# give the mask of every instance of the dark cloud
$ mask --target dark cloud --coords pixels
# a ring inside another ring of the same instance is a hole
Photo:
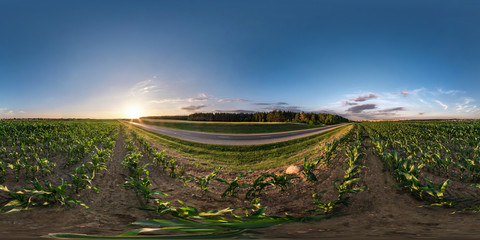
[[[218,102],[246,102],[249,100],[243,99],[232,99],[226,98],[228,99],[219,99]]]
[[[422,112],[418,113],[418,115],[424,115],[425,113],[426,112]]]
[[[378,111],[381,113],[386,113],[399,111],[403,111],[407,110],[403,107],[398,107],[394,108],[390,108],[381,110]]]
[[[377,105],[375,104],[363,104],[361,105],[355,106],[350,108],[346,110],[347,112],[356,113],[361,113],[363,111],[372,109],[376,109],[377,107]]]
[[[182,110],[189,111],[193,111],[206,107],[206,105],[202,104],[200,105],[189,105],[181,107],[179,108]]]
[[[297,106],[271,106],[273,107],[269,107],[263,108],[263,111],[271,111],[276,110],[287,111],[298,112],[302,111],[302,108]]]
[[[254,105],[263,106],[271,106],[278,105],[276,106],[288,105],[288,103],[284,102],[278,102],[274,103],[253,103]]]
[[[358,98],[350,99],[351,100],[352,100],[356,102],[361,102],[371,99],[379,97],[375,94],[373,93],[368,94],[370,95],[360,96],[356,97]]]
[[[353,106],[358,104],[359,103],[346,101],[343,103],[343,106]]]
[[[233,109],[235,110],[215,110],[212,112],[219,113],[255,113],[255,111],[249,110],[237,109]]]

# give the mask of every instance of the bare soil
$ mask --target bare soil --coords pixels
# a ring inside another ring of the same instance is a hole
[[[472,213],[462,212],[451,214],[456,210],[442,207],[419,207],[427,203],[415,199],[409,192],[399,188],[389,172],[384,171],[382,163],[373,152],[368,139],[364,141],[365,154],[361,161],[366,166],[362,169],[360,185],[367,186],[370,190],[351,195],[349,207],[342,207],[337,211],[346,214],[317,222],[295,223],[283,225],[261,230],[259,237],[268,239],[285,238],[386,239],[424,238],[445,239],[455,238],[476,239],[480,234],[479,221],[480,215]],[[12,214],[2,214],[0,218],[0,238],[9,239],[27,239],[40,238],[49,234],[63,232],[99,235],[116,235],[136,228],[128,223],[153,217],[153,213],[129,207],[139,205],[139,200],[134,191],[121,186],[129,172],[120,165],[126,154],[124,147],[124,136],[119,133],[112,160],[108,162],[106,171],[102,172],[94,181],[94,185],[100,189],[99,193],[87,189],[75,196],[91,208],[87,209],[80,206],[68,207],[53,207],[37,208]],[[267,214],[281,216],[286,212],[294,216],[309,215],[304,210],[315,209],[311,194],[322,192],[321,201],[331,201],[337,196],[333,186],[334,180],[342,178],[346,166],[344,157],[342,152],[333,159],[329,166],[322,166],[317,173],[318,182],[307,182],[300,174],[289,189],[282,191],[273,187],[267,187],[262,194],[261,203],[268,208]],[[173,203],[178,199],[203,211],[232,207],[246,207],[250,205],[249,201],[243,199],[245,192],[241,191],[238,198],[229,197],[220,198],[225,186],[215,182],[211,184],[212,189],[207,193],[200,192],[191,182],[186,185],[180,180],[172,179],[160,169],[150,168],[151,188],[170,194],[165,199]],[[462,187],[462,183],[452,182],[452,188],[448,190],[448,195],[468,199],[479,199],[479,192],[473,188]],[[192,159],[186,159],[176,154],[175,158],[184,165],[186,172],[198,176],[207,175],[211,170],[196,167]],[[232,179],[239,173],[225,170],[218,177]],[[5,184],[12,189],[26,183],[8,179]],[[244,181],[250,181],[255,177],[260,175],[265,171],[258,171],[249,175]],[[270,170],[279,174],[287,168],[283,168]],[[57,167],[55,176],[60,176],[61,169]],[[428,177],[436,182],[441,181],[433,176]],[[0,202],[4,202],[7,196],[0,196]],[[143,163],[151,161],[144,157]]]

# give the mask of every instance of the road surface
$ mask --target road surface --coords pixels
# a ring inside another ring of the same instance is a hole
[[[345,125],[348,123],[317,128],[310,129],[273,133],[251,134],[228,134],[212,133],[188,131],[155,126],[132,122],[124,121],[138,127],[165,135],[185,140],[190,141],[208,144],[233,145],[255,145],[273,143],[285,141],[309,136],[317,134],[337,128]]]

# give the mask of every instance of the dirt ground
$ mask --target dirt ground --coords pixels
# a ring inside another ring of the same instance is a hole
[[[389,172],[384,171],[381,161],[373,152],[368,140],[364,140],[365,154],[361,161],[366,166],[362,169],[360,185],[367,186],[369,190],[352,195],[349,207],[342,207],[338,210],[345,215],[315,222],[288,224],[261,230],[260,238],[273,239],[287,238],[358,239],[409,239],[414,238],[455,239],[477,239],[480,234],[479,222],[480,215],[466,212],[451,214],[456,210],[442,207],[419,207],[427,203],[416,200],[409,192],[399,188]],[[75,196],[91,208],[87,209],[80,206],[70,207],[53,207],[37,208],[12,214],[1,214],[0,219],[0,239],[28,239],[41,238],[51,233],[65,232],[98,235],[115,235],[137,228],[128,224],[138,220],[142,220],[155,216],[150,212],[129,207],[139,205],[139,200],[133,190],[120,187],[129,173],[120,163],[125,158],[124,136],[119,134],[113,156],[113,160],[107,163],[107,170],[102,172],[94,181],[94,185],[100,189],[99,193],[87,189]],[[286,212],[294,216],[307,215],[301,211],[315,208],[311,198],[313,193],[324,192],[320,199],[326,201],[335,199],[336,193],[332,183],[337,179],[343,178],[345,166],[343,153],[335,158],[329,166],[323,166],[317,173],[318,181],[313,183],[305,181],[302,176],[292,182],[295,184],[284,192],[270,186],[264,191],[260,202],[268,209],[267,214],[281,216]],[[249,206],[250,202],[243,199],[244,192],[239,193],[240,198],[227,197],[221,198],[224,187],[219,183],[213,183],[212,187],[216,188],[204,194],[191,184],[184,185],[182,181],[173,179],[159,169],[150,169],[150,177],[153,189],[170,194],[164,199],[173,202],[178,199],[203,211],[226,208],[231,206],[240,207]],[[480,193],[475,189],[459,187],[463,185],[453,181],[452,187],[447,194],[479,199]],[[184,159],[177,155],[176,160],[184,164],[186,172],[199,176],[208,174],[211,170],[199,169],[189,163],[192,159]],[[6,185],[12,189],[26,183],[7,178]],[[238,172],[222,172],[219,177],[233,179]],[[251,174],[247,181],[265,172],[258,171]],[[62,169],[57,167],[55,176],[61,176]],[[6,196],[0,195],[0,203],[6,201]],[[285,168],[271,170],[278,173],[285,170]]]

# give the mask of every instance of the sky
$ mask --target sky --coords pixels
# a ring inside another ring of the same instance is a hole
[[[268,0],[216,1],[132,1],[103,1],[0,0],[0,118],[50,117],[55,118],[121,118],[137,115],[185,115],[196,112],[246,112],[282,110],[335,113],[354,120],[375,119],[480,118],[480,1],[407,0],[377,1],[364,0],[300,1]]]

